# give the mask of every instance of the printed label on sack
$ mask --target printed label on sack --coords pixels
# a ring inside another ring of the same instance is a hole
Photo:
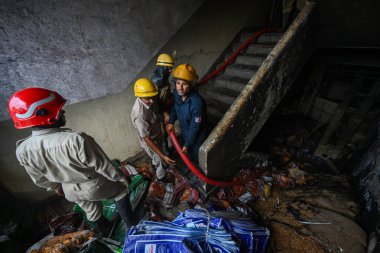
[[[156,251],[156,244],[146,244],[145,247],[144,253],[155,253]]]
[[[201,121],[201,117],[195,117],[195,123],[200,123]]]

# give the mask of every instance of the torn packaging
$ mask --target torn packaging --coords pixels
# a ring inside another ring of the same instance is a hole
[[[166,184],[159,182],[155,181],[153,182],[152,182],[149,188],[148,193],[146,200],[148,202],[149,202],[161,205],[161,204],[166,207],[173,207],[175,204],[176,199],[175,197],[174,190],[174,186],[171,184]]]
[[[55,218],[49,223],[50,230],[52,231],[54,236],[65,234],[77,231],[81,225],[82,221],[83,221],[83,217],[82,213],[76,212],[71,212],[69,214]]]

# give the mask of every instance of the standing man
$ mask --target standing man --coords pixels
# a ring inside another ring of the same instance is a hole
[[[166,128],[168,133],[174,130],[174,123],[178,118],[182,132],[181,138],[183,146],[182,153],[188,154],[195,165],[199,164],[198,153],[199,149],[206,137],[206,130],[207,114],[205,102],[201,96],[193,89],[197,82],[197,75],[195,69],[189,64],[181,64],[173,71],[172,75],[175,79],[176,86],[176,90],[173,94],[174,103],[171,109],[169,123]]]
[[[163,150],[167,155],[169,151],[168,144],[168,136],[165,130],[165,125],[169,122],[170,107],[172,103],[172,94],[169,79],[174,63],[172,56],[168,54],[160,54],[158,58],[157,57],[156,67],[152,75],[151,80],[156,86],[158,90],[158,102],[159,118],[161,123],[161,127],[163,135]]]
[[[66,100],[56,92],[41,88],[27,88],[13,94],[8,103],[8,108],[16,129],[32,128],[32,135],[17,142],[16,155],[19,162],[24,167],[31,178],[37,186],[45,188],[49,191],[54,191],[59,195],[64,196],[69,201],[77,203],[85,212],[88,220],[95,222],[96,227],[103,235],[107,236],[111,227],[107,219],[102,216],[102,207],[101,200],[114,199],[119,213],[125,224],[129,227],[136,224],[136,220],[132,210],[128,195],[127,181],[123,174],[113,166],[110,160],[93,138],[86,134],[72,131],[61,127],[66,124],[63,107]]]
[[[155,166],[157,179],[160,181],[165,181],[165,177],[167,165],[175,165],[175,161],[166,155],[161,151],[162,147],[162,134],[160,122],[158,116],[158,109],[155,100],[158,93],[156,86],[147,78],[143,78],[136,81],[134,87],[134,93],[137,98],[131,112],[131,119],[134,126],[138,133],[141,147],[143,148],[152,160],[153,165]]]

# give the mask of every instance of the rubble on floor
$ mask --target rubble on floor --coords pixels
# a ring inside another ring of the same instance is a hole
[[[134,208],[147,213],[137,226],[129,229],[124,246],[126,228],[120,220],[115,221],[115,229],[108,242],[98,236],[96,240],[89,239],[92,245],[108,245],[109,252],[140,252],[132,249],[142,247],[160,247],[168,252],[213,252],[212,249],[217,241],[225,252],[245,252],[304,253],[342,252],[365,253],[367,246],[367,237],[357,220],[360,210],[359,202],[347,176],[330,174],[322,160],[311,155],[308,150],[297,149],[297,153],[284,147],[274,147],[271,158],[251,168],[242,169],[234,178],[232,186],[219,189],[208,196],[195,184],[193,179],[185,176],[182,168],[174,168],[168,171],[165,183],[157,181],[151,164],[145,162],[135,164],[123,163],[117,164],[130,180],[132,201]],[[252,240],[260,240],[260,247],[247,247],[249,241],[239,238],[231,226],[237,220],[244,220],[244,227],[254,231]],[[208,233],[221,233],[230,236],[225,240],[207,241]],[[116,210],[112,202],[104,203],[105,216],[110,219]],[[213,217],[223,219],[223,227],[213,227],[212,222]],[[202,217],[197,226],[189,216],[195,213]],[[162,235],[165,230],[170,235],[158,238],[158,234]],[[180,224],[176,223],[180,218],[186,221]],[[142,238],[151,242],[147,243],[138,241]],[[145,206],[137,205],[141,199]],[[209,247],[208,251],[200,251],[205,247]],[[177,241],[170,245],[169,241]],[[195,239],[190,241],[192,235]]]
[[[234,179],[235,184],[231,187],[221,189],[204,201],[201,196],[198,202],[188,203],[183,207],[178,196],[173,198],[178,202],[165,203],[165,188],[161,187],[159,193],[155,193],[155,197],[160,194],[159,201],[152,201],[151,214],[152,219],[160,221],[165,220],[171,220],[176,217],[177,207],[182,211],[190,206],[200,207],[210,211],[223,210],[230,212],[238,212],[243,216],[253,218],[255,223],[270,228],[271,236],[268,252],[306,252],[333,252],[366,252],[367,244],[367,235],[358,223],[358,218],[360,211],[360,202],[357,196],[357,192],[352,188],[349,176],[331,174],[323,160],[313,156],[306,150],[296,152],[282,148],[274,148],[272,159],[250,169],[242,169]],[[162,207],[156,207],[157,203],[162,203]],[[170,192],[176,192],[173,188]]]
[[[350,252],[354,253],[367,252],[367,236],[360,224],[360,201],[357,190],[352,186],[350,177],[344,174],[338,175],[332,173],[330,167],[321,159],[315,156],[307,149],[302,146],[302,140],[296,143],[289,144],[289,139],[295,140],[300,138],[287,138],[287,145],[272,148],[271,162],[266,167],[261,177],[264,181],[271,177],[273,181],[268,180],[272,186],[271,197],[254,203],[253,208],[259,215],[262,221],[271,230],[271,240],[269,248],[270,252],[292,253],[303,252]]]
[[[52,234],[47,236],[38,243],[33,246],[28,252],[33,253],[59,253],[72,252],[76,252],[76,247],[83,244],[88,241],[94,238],[94,233],[89,230],[82,230],[82,231],[66,233],[62,235],[53,236]]]
[[[14,198],[4,190],[0,188],[0,195],[2,202],[2,207],[0,210],[0,252],[24,252],[35,242],[49,233],[49,225],[50,220],[57,216],[64,215],[66,211],[71,209],[72,205],[68,206],[66,205],[67,201],[64,199],[54,197],[42,203],[36,204],[31,203],[26,200],[18,200]]]

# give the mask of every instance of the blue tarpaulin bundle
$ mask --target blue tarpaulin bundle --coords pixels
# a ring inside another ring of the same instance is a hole
[[[214,252],[223,253],[250,252],[257,253],[264,253],[266,249],[269,238],[269,230],[265,228],[257,226],[249,219],[236,216],[227,212],[211,212],[201,209],[191,209],[181,214],[171,222],[167,221],[163,222],[143,221],[138,225],[130,229],[126,238],[123,253],[138,253],[142,252],[157,253],[187,253],[191,252],[204,253]]]

